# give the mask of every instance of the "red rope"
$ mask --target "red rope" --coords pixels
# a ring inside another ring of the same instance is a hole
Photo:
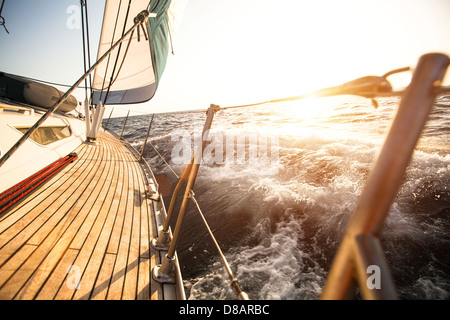
[[[77,153],[72,153],[56,161],[19,183],[0,194],[0,213],[1,213],[25,196],[49,179],[61,169],[70,163],[74,161],[77,157]]]

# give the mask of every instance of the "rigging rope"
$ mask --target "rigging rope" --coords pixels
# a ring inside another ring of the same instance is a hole
[[[83,41],[83,51],[84,69],[85,73],[91,66],[90,53],[91,55],[90,47],[89,24],[87,4],[87,0],[80,0],[81,10],[82,33]],[[88,94],[87,88],[90,88],[89,96],[92,98],[92,76],[93,75],[89,74],[89,86],[86,77],[85,82],[85,95],[87,100]]]
[[[84,0],[80,0],[81,12],[82,33],[83,51],[83,55],[84,71],[86,74],[87,69],[86,48],[85,29],[84,16],[83,12],[83,8],[85,4],[85,2]],[[87,77],[85,80],[85,97],[86,101],[88,97],[88,93],[87,88],[88,86],[87,81]]]
[[[152,141],[148,141],[148,142],[157,153],[159,156],[164,162],[176,177],[178,180],[180,177],[174,170],[170,165],[164,158],[151,142]]]
[[[120,43],[117,53],[115,61],[111,75],[110,82],[108,86],[107,91],[105,96],[105,100],[104,104],[106,104],[107,100],[111,87],[113,83],[116,79],[113,79],[114,78],[114,74],[118,63],[120,52],[122,47],[122,43]],[[131,0],[129,0],[127,10],[125,17],[125,22],[124,20],[123,27],[122,36],[125,34],[128,17],[131,5]],[[134,29],[130,36],[129,43],[131,42],[134,31]],[[126,55],[126,52],[123,58],[122,64],[125,59]],[[139,29],[139,24],[137,27],[138,31]],[[128,50],[129,45],[128,43],[127,50]],[[116,78],[117,78],[118,74],[117,74]],[[116,22],[117,24],[117,19]]]
[[[226,258],[221,249],[214,235],[211,230],[207,221],[195,197],[193,190],[190,190],[189,196],[197,207],[197,210],[215,246],[218,251],[225,269],[229,278],[231,287],[235,290],[236,294],[240,297],[244,294],[248,300],[248,296],[243,292],[238,283],[238,280],[235,278]]]
[[[221,107],[221,110],[225,110],[229,109],[240,108],[255,106],[271,103],[292,101],[310,98],[314,98],[321,97],[312,92],[311,94],[300,95],[277,99],[260,102],[250,104],[225,107]],[[402,90],[387,92],[380,92],[376,93],[370,92],[362,92],[358,95],[365,97],[372,96],[372,98],[383,97],[401,97],[405,93],[407,89]],[[435,94],[441,94],[450,93],[450,86],[440,87],[435,87]],[[332,94],[331,96],[335,96],[340,94]],[[199,110],[194,110],[197,111]]]
[[[90,53],[91,53],[90,48],[90,43],[89,22],[88,15],[87,0],[85,0],[85,8],[86,26],[87,45],[88,57],[88,65],[90,68],[91,64]],[[92,74],[89,74],[90,90],[90,95],[92,98],[92,89],[93,91],[92,84]]]
[[[260,105],[270,103],[291,101],[315,97],[324,97],[348,94],[357,95],[369,98],[372,98],[380,96],[397,96],[403,94],[404,91],[392,91],[392,87],[386,78],[391,75],[402,72],[409,71],[411,67],[405,67],[392,70],[379,77],[372,76],[359,78],[341,85],[332,87],[325,88],[306,94],[271,100],[256,103],[220,108],[223,109],[229,109],[247,107]]]
[[[117,79],[119,75],[125,61],[125,59],[129,50],[129,49],[132,39],[134,32],[135,31],[133,31],[130,36],[130,38],[128,41],[128,43],[125,51],[124,56],[118,70],[115,78],[111,80],[108,88],[108,92],[107,94],[108,96],[109,90],[112,85]],[[105,101],[106,103],[107,96],[105,97]],[[139,27],[136,29],[139,30]],[[116,67],[115,65],[114,69]],[[119,49],[120,51],[120,48]],[[117,60],[116,61],[117,63]],[[114,74],[114,71],[113,72]],[[113,74],[112,75],[113,77]]]
[[[111,55],[108,55],[105,71],[105,73],[103,79],[99,101],[101,101],[105,87],[105,83],[111,57]],[[114,42],[115,33],[117,28],[119,15],[121,6],[122,0],[120,0],[118,10],[114,27],[111,40],[111,43],[115,43]],[[106,98],[105,101],[106,103]]]
[[[1,15],[3,8],[5,0],[3,0],[1,5],[0,8],[0,25],[4,27],[4,28],[8,35],[9,33],[9,32],[5,25],[5,18]]]

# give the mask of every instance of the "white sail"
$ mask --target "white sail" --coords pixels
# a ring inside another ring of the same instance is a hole
[[[101,64],[96,68],[93,84],[93,103],[96,104],[100,100],[105,104],[127,104],[145,102],[152,98],[156,91],[161,76],[164,69],[170,44],[169,25],[171,30],[174,23],[167,21],[176,17],[174,12],[181,11],[175,7],[180,7],[179,1],[162,0],[164,1],[146,0],[120,1],[108,0],[106,2],[103,23],[98,52],[98,57],[102,56],[112,45],[116,41],[134,24],[133,20],[141,11],[147,9],[151,12],[146,22],[145,35],[141,27],[139,31],[139,42],[137,28],[132,36],[131,42],[126,40]]]

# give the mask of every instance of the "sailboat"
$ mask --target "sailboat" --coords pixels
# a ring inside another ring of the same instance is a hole
[[[141,154],[119,136],[101,127],[106,104],[128,104],[144,102],[153,97],[162,78],[170,45],[171,21],[177,1],[108,1],[106,3],[97,60],[69,90],[62,92],[37,80],[6,73],[0,74],[0,134],[2,138],[0,144],[0,299],[186,299],[181,272],[176,250],[187,205],[191,201],[198,205],[193,190],[206,140],[201,144],[180,178],[174,192],[170,206],[166,209],[153,172]],[[418,63],[410,86],[403,92],[394,92],[386,79],[392,72],[380,77],[367,77],[305,95],[263,102],[258,104],[309,97],[353,94],[373,99],[380,96],[401,95],[402,99],[396,117],[348,226],[322,294],[322,299],[340,299],[348,297],[355,286],[361,287],[362,297],[370,299],[396,299],[395,289],[378,236],[382,225],[427,117],[435,96],[445,91],[440,85],[450,60],[445,54],[431,53],[423,56]],[[70,94],[95,70],[91,97],[84,102],[84,116],[72,113],[78,104]],[[239,285],[216,240],[215,242],[236,297],[245,301],[249,297]],[[212,104],[207,111],[203,133],[208,131],[218,110],[249,107],[255,104],[222,108]],[[169,225],[177,197],[184,187],[184,194],[174,230]],[[366,285],[372,276],[366,270],[374,270],[374,275],[380,275],[382,287]],[[203,218],[210,236],[215,237]]]

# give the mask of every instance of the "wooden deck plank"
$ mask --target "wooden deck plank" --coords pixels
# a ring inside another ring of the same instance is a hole
[[[39,188],[30,196],[0,218],[0,299],[164,299],[163,286],[152,281],[151,270],[154,265],[160,263],[160,253],[151,248],[150,241],[156,233],[153,201],[147,198],[147,183],[145,174],[140,164],[121,141],[101,132],[96,146],[84,144],[77,149],[79,158]]]
[[[150,285],[151,273],[150,248],[151,234],[149,228],[151,216],[151,211],[149,214],[149,204],[147,201],[147,196],[145,184],[142,178],[138,178],[139,188],[141,190],[140,197],[140,203],[139,203],[141,214],[140,226],[139,263],[137,289],[137,300],[148,300],[150,297]],[[137,170],[142,170],[140,166]]]
[[[0,222],[0,239],[5,239],[0,241],[0,247],[4,245],[7,240],[7,234],[5,231],[14,225],[16,229],[27,225],[31,222],[46,208],[51,204],[52,199],[48,199],[48,192],[56,197],[61,196],[71,185],[67,181],[71,178],[75,180],[81,178],[81,175],[88,165],[84,158],[82,161],[75,161],[76,163],[73,167],[74,172],[70,176],[60,172],[48,182],[39,188],[36,192],[34,197],[22,203],[20,207],[14,209],[14,213]],[[51,184],[51,188],[47,188],[47,184]],[[10,230],[11,234],[14,234],[14,230]],[[52,183],[55,179],[56,183]],[[35,210],[39,207],[39,210]]]
[[[111,170],[106,176],[104,180],[104,186],[100,192],[99,192],[94,204],[91,208],[86,207],[84,210],[88,210],[89,214],[78,231],[70,247],[74,249],[80,249],[86,240],[94,224],[98,224],[96,221],[98,217],[98,213],[105,213],[105,206],[109,206],[112,200],[107,196],[112,193],[110,192],[114,178],[114,172],[116,169],[116,164],[114,157],[114,150],[112,150],[112,146],[107,141],[103,141],[104,145],[106,154],[106,158],[111,166],[110,168]]]
[[[129,162],[125,160],[128,166],[127,172],[128,174],[128,187],[124,190],[127,195],[126,202],[125,215],[122,227],[121,234],[117,236],[121,239],[118,247],[116,263],[114,268],[112,281],[108,293],[107,299],[114,300],[122,299],[122,297],[124,282],[126,272],[137,267],[138,261],[128,261],[128,255],[131,238],[131,231],[134,212],[133,207],[134,198],[133,200],[134,192],[133,171]],[[124,154],[124,158],[126,159],[128,155]],[[117,239],[116,237],[111,239]]]
[[[96,197],[99,193],[99,188],[102,188],[104,179],[108,177],[108,172],[110,165],[109,161],[106,163],[100,160],[92,162],[92,172],[95,176],[90,175],[86,177],[86,182],[79,187],[69,198],[75,202],[69,201],[62,196],[55,200],[52,204],[61,206],[58,210],[61,214],[61,215],[54,214],[34,235],[27,243],[38,245],[48,236],[49,232],[57,226],[62,225],[61,220],[65,218],[65,213],[69,211],[66,209],[70,206],[69,210],[79,212],[84,208],[88,209],[93,201],[97,202]],[[102,159],[107,159],[107,152],[103,152]]]
[[[84,241],[87,235],[86,232],[91,228],[94,223],[101,224],[105,216],[110,204],[108,203],[104,204],[104,195],[108,193],[111,188],[111,181],[115,168],[115,163],[110,158],[108,150],[106,150],[108,157],[108,167],[101,179],[101,183],[97,185],[85,206],[81,210],[80,217],[84,217],[77,222],[75,230],[69,246],[72,249],[79,249],[81,245],[79,244],[73,245],[74,241]],[[80,272],[81,277],[96,241],[97,233],[85,244],[89,249],[87,254],[86,250],[80,251],[74,263]],[[70,299],[76,291],[75,289],[64,285],[57,294],[56,299]],[[108,143],[104,143],[103,148],[109,148]]]
[[[117,217],[115,221],[110,241],[108,245],[107,251],[108,253],[117,254],[120,240],[120,235],[122,231],[122,227],[124,222],[125,215],[127,203],[126,198],[122,197],[119,207]],[[124,189],[123,195],[127,195],[127,192],[124,190],[128,190],[128,186],[129,182],[128,178],[128,174],[125,174],[123,182],[123,191]],[[121,159],[125,162],[123,155],[120,155]],[[125,173],[128,169],[128,167],[125,167]]]
[[[82,208],[84,213],[78,215],[78,221],[74,222],[72,227],[74,231],[71,233],[73,238],[76,231],[79,226],[84,222],[83,217],[85,217],[89,211],[90,205],[88,204]],[[66,277],[66,273],[52,273],[49,278],[47,282],[54,283],[60,283],[64,281],[62,278]],[[62,258],[63,262],[66,259],[72,262],[68,262],[64,265],[64,269],[68,270],[67,269],[73,262],[76,257],[70,258],[66,258],[67,255],[71,256],[73,252],[77,252],[78,255],[79,250],[75,250],[69,248]],[[44,297],[44,299],[52,299],[57,292],[57,290],[54,290],[54,286],[47,290],[52,293],[40,293],[39,296],[40,298]],[[70,242],[72,238],[68,238],[66,243]],[[45,284],[44,288],[47,286]],[[92,200],[91,202],[90,204],[92,204]],[[97,199],[94,200],[97,201]]]
[[[71,175],[76,173],[79,168],[81,167],[88,157],[85,152],[93,152],[93,149],[85,148],[85,144],[81,144],[75,151],[78,155],[77,161],[70,163],[57,173],[57,178],[50,179],[53,182],[47,182],[42,188],[40,192],[32,192],[27,197],[27,201],[20,201],[9,210],[4,213],[0,216],[0,232],[4,231],[5,229],[30,211],[35,205],[40,203],[45,194],[44,189],[46,193],[51,193],[56,190],[69,179]],[[12,218],[13,222],[6,222]],[[21,214],[16,213],[21,210]]]
[[[62,205],[59,202],[54,204],[55,200],[59,198],[66,200],[70,197],[73,201],[77,199],[77,196],[73,194],[78,190],[84,190],[85,185],[91,180],[91,176],[95,174],[95,170],[89,169],[88,171],[87,166],[80,175],[72,175],[72,179],[76,180],[66,184],[71,185],[67,189],[61,188],[63,190],[61,193],[57,191],[51,194],[41,202],[40,206],[19,220],[4,232],[0,234],[0,246],[4,245],[0,250],[0,266],[21,246],[28,241],[55,212]],[[72,202],[66,202],[64,206],[70,206]],[[51,180],[59,178],[55,177]]]
[[[49,236],[44,241],[54,242],[58,235],[55,231],[59,228],[67,227],[64,233],[59,239],[50,252],[43,251],[41,255],[46,255],[44,259],[39,265],[36,271],[33,275],[27,282],[19,294],[24,299],[32,299],[48,277],[66,251],[80,226],[86,219],[87,215],[94,212],[90,210],[99,200],[97,195],[101,194],[104,187],[109,188],[106,178],[110,172],[111,162],[107,161],[100,164],[97,168],[96,174],[90,183],[72,208],[69,209],[64,217],[57,226],[55,224]],[[38,261],[43,258],[41,256],[34,258]],[[51,235],[55,235],[55,239],[50,238]],[[72,220],[70,218],[74,216]],[[65,286],[68,288],[71,286]]]
[[[75,161],[54,177],[33,194],[27,200],[22,202],[16,207],[11,210],[11,212],[0,221],[0,239],[3,239],[4,236],[6,241],[9,237],[3,233],[14,224],[16,228],[27,224],[34,219],[36,215],[40,213],[38,210],[34,210],[38,205],[44,208],[51,204],[50,200],[47,202],[42,203],[47,197],[48,194],[53,194],[56,196],[61,195],[71,185],[66,185],[66,182],[70,179],[77,179],[88,165],[86,158],[82,158],[79,160]],[[0,240],[0,247],[5,244],[2,240]],[[90,149],[88,152],[93,152],[96,150]],[[82,148],[84,151],[86,148]]]
[[[88,267],[85,273],[90,278],[86,279],[83,279],[83,282],[88,281],[92,278],[92,274],[99,272],[97,279],[94,279],[95,283],[91,297],[94,299],[101,299],[106,297],[107,292],[104,288],[107,283],[108,288],[111,280],[112,273],[112,269],[114,266],[116,255],[107,253],[107,247],[112,235],[112,232],[116,218],[118,214],[119,205],[121,201],[121,196],[123,191],[125,166],[124,161],[118,161],[119,165],[119,170],[117,174],[116,188],[112,200],[109,212],[108,217],[102,230],[98,241],[94,250],[93,257],[95,263],[91,262]],[[97,265],[99,260],[102,265]],[[100,261],[101,256],[104,261]]]
[[[110,271],[108,265],[106,269],[109,277],[107,280],[103,280],[103,276],[99,278],[101,279],[98,285],[97,283],[96,286],[103,286],[104,281],[111,281],[112,275],[111,273],[112,269]],[[129,155],[123,153],[122,157],[128,161],[130,163],[134,161]],[[114,277],[113,281],[123,281],[121,276],[118,276],[117,273]],[[114,262],[117,256],[114,254],[109,254],[108,252],[107,256],[109,257],[113,257],[114,255]],[[106,297],[106,292],[103,290],[99,290],[102,292],[100,296],[104,297],[105,295]],[[96,296],[98,293],[94,289],[94,295]],[[133,297],[127,296],[123,297],[126,298],[131,298]],[[124,274],[121,269],[120,274],[120,275]],[[112,297],[114,296],[110,295],[110,298],[118,298],[116,297]],[[124,191],[128,192],[128,188]],[[128,270],[132,267],[128,266]],[[116,226],[119,225],[123,225],[121,224],[116,224]],[[115,286],[120,287],[119,285],[115,285]],[[115,229],[118,230],[118,228]],[[109,263],[109,261],[106,262]],[[96,299],[98,298],[97,296]]]
[[[100,271],[97,278],[93,292],[90,299],[97,300],[105,300],[106,298],[111,279],[114,266],[116,259],[116,255],[112,254],[106,253],[102,262]]]
[[[97,183],[104,172],[104,167],[110,162],[100,161],[95,161],[90,172],[76,190],[67,198],[63,197],[55,201],[57,210],[49,219],[46,219],[46,213],[50,210],[45,210],[34,222],[37,228],[35,233],[40,235],[41,227],[47,230],[46,236],[33,253],[0,290],[0,295],[8,299],[12,299],[16,294],[18,290],[22,290],[20,296],[24,299],[31,299],[36,292],[34,291],[39,288],[39,284],[44,280],[41,272],[30,279],[36,269],[43,263],[44,270],[56,264],[61,256],[67,248],[73,236],[73,231],[74,227],[68,228],[77,216],[81,208],[85,203],[84,198],[90,196],[90,191],[94,190],[93,185],[97,186]],[[53,248],[54,254],[48,255]],[[50,223],[52,228],[48,227]],[[69,230],[69,232],[64,231]]]
[[[151,268],[150,259],[141,257],[139,259],[139,267],[138,265],[139,270],[137,286],[137,295],[136,299],[139,300],[148,300],[150,297],[150,290]]]
[[[127,267],[123,296],[124,294],[124,299],[130,300],[131,299],[136,299],[138,287],[138,274],[140,262],[141,225],[141,215],[142,211],[141,205],[142,199],[141,197],[143,190],[141,190],[142,185],[139,182],[139,175],[143,173],[139,171],[138,165],[136,160],[130,159],[131,166],[133,173],[133,181],[134,185],[133,192],[133,214],[130,245],[128,252],[128,261],[132,261],[132,264],[137,266],[130,268]]]
[[[103,260],[105,255],[107,245],[111,232],[114,220],[117,213],[118,203],[114,203],[114,198],[120,197],[121,189],[117,189],[119,180],[122,179],[121,175],[124,170],[122,161],[113,160],[117,158],[113,156],[112,160],[115,164],[113,173],[111,176],[110,188],[108,192],[105,196],[104,205],[100,210],[98,218],[93,225],[88,236],[81,249],[79,257],[77,259],[76,264],[81,266],[83,271],[83,276],[81,280],[83,287],[75,292],[74,299],[89,299],[92,291]]]
[[[57,293],[61,286],[76,286],[77,275],[76,273],[78,272],[76,268],[71,268],[70,275],[69,272],[69,267],[74,266],[74,262],[78,254],[78,250],[71,249],[69,248],[61,259],[56,267],[53,271],[50,276],[40,290],[37,296],[36,295],[36,300],[47,300],[54,299]],[[67,276],[69,274],[68,278]]]
[[[0,287],[6,282],[23,263],[32,253],[37,247],[32,245],[25,245],[19,249],[13,257],[4,264],[0,270]]]

